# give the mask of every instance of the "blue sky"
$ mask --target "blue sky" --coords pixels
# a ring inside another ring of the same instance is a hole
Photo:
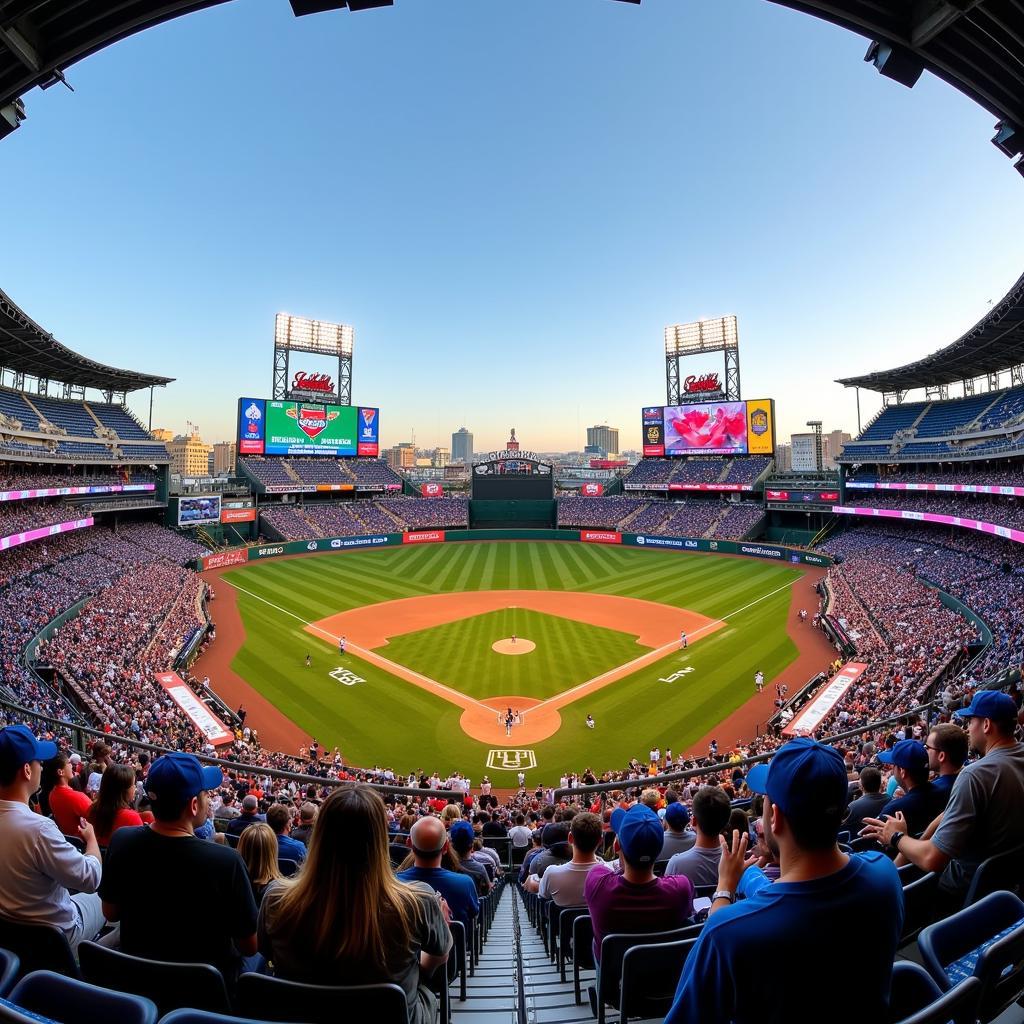
[[[624,447],[639,444],[639,407],[664,402],[663,326],[733,312],[739,319],[744,397],[775,397],[781,436],[819,418],[827,428],[856,429],[854,398],[831,380],[922,356],[953,339],[986,311],[1020,273],[1021,181],[990,143],[993,117],[927,73],[912,91],[883,78],[863,62],[864,39],[761,0],[645,0],[641,6],[598,0],[397,0],[393,8],[294,19],[286,0],[238,0],[133,37],[71,68],[74,95],[59,87],[27,95],[29,119],[0,146],[5,202],[0,286],[60,340],[95,359],[178,378],[156,397],[154,425],[180,430],[190,419],[209,441],[231,437],[236,396],[270,394],[273,318],[279,310],[356,326],[355,402],[380,405],[383,444],[411,438],[432,447],[465,423],[482,449],[499,446],[513,424],[525,446],[545,450],[579,447],[588,423],[619,425]],[[719,370],[714,360],[697,361],[687,371]],[[861,402],[865,419],[879,404],[870,394]]]

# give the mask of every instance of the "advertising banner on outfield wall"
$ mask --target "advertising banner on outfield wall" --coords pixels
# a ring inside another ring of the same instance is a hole
[[[579,538],[581,542],[609,544],[621,544],[623,536],[620,532],[616,531],[598,530],[581,530]]]
[[[231,523],[252,522],[256,520],[257,514],[255,508],[228,509],[222,507],[221,514],[221,523]]]
[[[445,541],[445,531],[441,530],[434,530],[432,531],[406,531],[402,536],[402,544],[436,543]]]
[[[830,680],[818,694],[782,731],[784,736],[812,736],[824,720],[847,692],[867,669],[867,665],[863,663],[849,662],[843,666],[837,675]]]
[[[244,548],[239,548],[209,555],[202,558],[202,570],[217,568],[244,563],[248,560],[248,550]]]
[[[442,497],[444,494],[444,489],[442,484],[434,482],[426,482],[421,485],[420,490],[421,496],[426,497]]]
[[[602,483],[594,482],[587,482],[581,485],[580,492],[582,496],[601,496],[604,492],[604,486]]]
[[[155,679],[173,701],[190,720],[202,736],[215,746],[232,743],[234,736],[185,683],[177,673],[171,672],[155,673]]]
[[[250,561],[286,555],[326,552],[361,548],[385,546],[400,543],[401,534],[382,535],[350,536],[303,541],[284,542],[277,544],[251,547],[246,550]]]
[[[828,566],[832,564],[831,559],[826,556],[797,549],[764,543],[723,541],[700,538],[673,537],[657,535],[635,535],[626,533],[621,535],[623,544],[641,547],[695,551],[723,554],[733,554],[777,560],[785,560],[795,564],[807,564],[817,566]]]

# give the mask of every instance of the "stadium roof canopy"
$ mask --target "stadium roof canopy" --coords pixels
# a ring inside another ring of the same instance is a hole
[[[997,373],[1024,362],[1024,276],[1022,276],[984,318],[954,342],[922,359],[896,368],[838,380],[837,383],[887,393],[934,387]]]
[[[149,387],[166,385],[175,379],[110,367],[82,356],[66,347],[32,320],[0,290],[0,367],[38,378],[49,379],[70,385],[108,392],[126,393]]]
[[[771,0],[784,6],[823,18],[883,45],[869,49],[869,57],[883,74],[911,86],[924,68],[957,87],[998,117],[1024,126],[1024,13],[1019,0]],[[116,41],[177,16],[216,6],[226,0],[0,0],[0,111],[35,86],[49,87],[62,79],[64,71],[79,60]],[[289,0],[297,15],[349,8],[350,12],[391,5],[393,0]]]

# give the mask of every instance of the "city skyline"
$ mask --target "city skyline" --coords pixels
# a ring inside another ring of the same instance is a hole
[[[812,419],[857,434],[855,398],[833,379],[911,361],[949,343],[982,317],[1021,272],[1014,239],[1024,222],[1013,166],[989,143],[993,118],[928,73],[909,91],[864,65],[862,39],[826,23],[758,1],[594,5],[591,0],[495,6],[454,0],[428,11],[410,4],[355,14],[293,18],[286,4],[219,6],[143,33],[73,66],[74,90],[32,91],[27,122],[4,142],[3,167],[22,199],[7,212],[0,264],[4,290],[53,336],[90,359],[178,378],[154,396],[153,426],[197,422],[210,440],[232,440],[237,395],[270,396],[273,317],[282,310],[355,326],[353,403],[380,407],[382,448],[413,439],[424,448],[444,445],[458,425],[471,425],[480,451],[500,448],[513,424],[534,451],[580,450],[591,424],[617,425],[622,449],[640,447],[640,408],[665,402],[663,327],[727,313],[738,316],[743,397],[775,399],[780,441]],[[720,359],[686,363],[685,373],[722,372]],[[861,393],[862,423],[880,407],[879,396]],[[147,423],[149,394],[142,391],[128,405]],[[180,119],[181,109],[204,109],[204,118]],[[679,61],[679,41],[698,40]],[[64,273],[54,272],[54,238]],[[798,63],[776,58],[799,49]]]

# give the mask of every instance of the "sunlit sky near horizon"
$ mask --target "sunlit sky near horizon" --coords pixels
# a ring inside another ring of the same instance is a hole
[[[274,315],[280,311],[355,325],[354,403],[381,406],[382,443],[446,444],[462,424],[474,432],[478,451],[501,447],[513,424],[524,447],[545,451],[582,448],[586,426],[604,421],[620,428],[622,447],[640,447],[640,406],[665,402],[663,326],[733,312],[739,317],[743,396],[776,398],[780,440],[809,420],[856,432],[855,396],[832,381],[916,359],[952,341],[987,311],[1021,273],[1022,181],[990,143],[994,117],[928,73],[909,91],[863,64],[865,39],[762,0],[645,0],[640,6],[603,0],[396,0],[394,8],[294,18],[286,0],[238,0],[132,37],[69,69],[74,94],[60,87],[27,94],[28,120],[0,145],[5,202],[0,287],[59,340],[95,360],[178,378],[155,398],[153,425],[181,431],[190,420],[209,442],[232,438],[236,397],[270,395]],[[684,372],[721,371],[720,356],[687,363]],[[861,393],[864,422],[879,407],[878,397]],[[129,402],[147,420],[148,393]]]

